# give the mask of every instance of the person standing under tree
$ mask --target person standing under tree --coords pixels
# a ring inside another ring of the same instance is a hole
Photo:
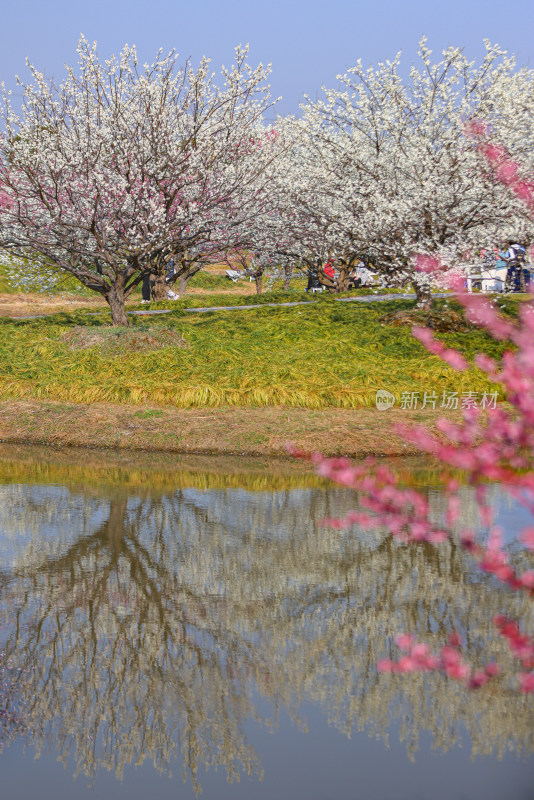
[[[321,266],[321,261],[319,258],[314,266],[312,263],[308,268],[307,272],[308,280],[306,291],[314,291],[320,289],[321,285],[319,281],[318,273]]]
[[[512,292],[524,292],[526,287],[524,269],[526,249],[521,245],[512,241],[514,240],[508,240],[508,248],[504,255],[504,259],[508,266],[505,285],[505,290]]]
[[[174,283],[173,279],[175,272],[175,264],[174,259],[170,259],[166,266],[166,282],[169,286],[168,293],[168,298],[171,300],[179,300],[179,294],[175,293],[172,288],[173,283]]]
[[[148,303],[152,301],[153,285],[153,279],[149,273],[146,273],[143,278],[142,289],[142,303]],[[170,259],[166,266],[166,284],[171,284],[175,273],[175,263],[173,259]],[[179,294],[175,293],[170,286],[167,293],[168,299],[175,301],[179,299]]]

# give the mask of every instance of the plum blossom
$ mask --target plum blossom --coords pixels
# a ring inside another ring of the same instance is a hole
[[[381,659],[376,666],[379,672],[388,673],[428,672],[441,671],[452,679],[462,682],[470,689],[479,689],[500,673],[499,665],[494,662],[489,662],[484,668],[474,669],[462,659],[459,649],[460,641],[458,636],[454,632],[449,638],[449,644],[443,646],[437,654],[433,654],[426,643],[417,643],[411,635],[403,634],[396,637],[395,642],[399,648],[404,654],[396,661],[389,659]]]

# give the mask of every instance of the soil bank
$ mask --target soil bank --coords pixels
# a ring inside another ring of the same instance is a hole
[[[328,456],[341,455],[356,458],[371,456],[387,457],[419,454],[394,428],[399,424],[424,424],[432,428],[440,415],[459,422],[461,415],[459,411],[389,409],[383,412],[374,408],[313,410],[296,408],[268,407],[191,408],[185,409],[109,404],[104,403],[78,404],[32,400],[2,400],[0,404],[0,441],[6,443],[20,443],[182,453],[288,457],[286,446],[289,441],[303,449],[311,451],[317,450]]]

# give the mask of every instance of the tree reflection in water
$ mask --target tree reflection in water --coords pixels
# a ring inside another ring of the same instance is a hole
[[[198,477],[175,479],[168,474],[158,483],[154,476],[133,486],[87,477],[85,488],[54,480],[51,467],[42,484],[21,471],[15,484],[0,486],[2,545],[1,598],[3,663],[7,671],[4,707],[19,707],[26,735],[36,748],[53,747],[64,760],[73,756],[80,770],[91,776],[102,766],[121,775],[125,765],[151,759],[159,770],[169,770],[179,751],[185,773],[197,788],[198,767],[224,766],[231,781],[244,772],[261,774],[261,764],[243,734],[246,721],[260,718],[258,696],[270,701],[272,713],[260,721],[274,726],[278,709],[285,707],[297,722],[302,699],[319,702],[332,722],[347,734],[354,726],[385,739],[393,720],[398,720],[410,755],[416,751],[420,732],[431,731],[435,747],[449,749],[467,733],[475,753],[531,752],[534,742],[531,706],[522,696],[510,695],[499,682],[474,694],[438,675],[393,676],[376,674],[376,660],[387,655],[391,637],[404,629],[431,643],[442,643],[451,627],[464,633],[471,662],[488,660],[483,650],[495,612],[525,616],[532,613],[525,599],[494,587],[469,567],[456,546],[402,546],[386,536],[356,530],[342,534],[321,526],[320,519],[352,508],[353,499],[340,489],[307,488],[303,477],[290,489],[247,489],[246,478],[231,481],[237,488],[197,489]],[[439,490],[430,493],[437,514],[441,513]],[[15,726],[4,725],[5,737],[21,731]],[[465,513],[471,513],[466,489]]]

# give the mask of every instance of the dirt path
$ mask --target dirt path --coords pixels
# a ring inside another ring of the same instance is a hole
[[[44,316],[63,311],[71,311],[89,307],[94,309],[108,307],[106,303],[98,297],[78,297],[66,294],[54,295],[31,293],[12,294],[0,293],[0,317],[23,318],[31,315]]]
[[[109,309],[108,305],[99,295],[85,296],[67,293],[61,293],[54,295],[43,293],[0,293],[0,317],[8,317],[17,319],[24,318],[45,316],[56,313],[73,311],[85,308],[96,309]],[[206,297],[214,294],[221,295],[221,290],[213,290],[196,287],[191,287],[187,293],[187,297]],[[228,292],[229,296],[247,296],[255,294],[255,288],[246,284],[237,291]],[[126,304],[138,304],[141,298],[134,298]]]
[[[153,408],[104,404],[70,404],[53,402],[0,400],[0,441],[5,442],[172,452],[177,453],[236,454],[287,457],[286,443],[292,440],[298,447],[308,450],[318,450],[329,455],[344,455],[353,457],[414,455],[417,451],[392,429],[398,423],[423,423],[432,426],[440,415],[439,410],[411,411],[392,409],[382,412],[372,408],[353,410],[335,409],[237,408],[197,409]],[[447,417],[459,420],[459,412],[448,412]]]
[[[87,307],[94,308],[108,308],[107,304],[99,298],[82,298],[25,294],[18,295],[0,294],[0,317],[7,317],[13,319],[28,319],[45,317],[61,311],[71,311]],[[227,311],[260,309],[266,307],[289,307],[314,304],[314,300],[291,301],[293,302],[250,304],[223,306],[197,307],[184,309],[185,312],[196,313],[205,313],[215,311]],[[333,298],[339,302],[353,302],[366,303],[383,302],[391,300],[415,299],[417,295],[409,293],[400,294],[368,295],[362,295],[353,297]],[[172,309],[142,309],[127,311],[131,315],[145,316],[158,315],[171,313]],[[188,297],[199,295],[208,295],[212,292],[200,290],[188,293]],[[433,297],[443,297],[448,295],[439,292]]]
[[[310,305],[317,301],[311,300],[296,301],[278,303],[246,304],[227,306],[214,306],[198,308],[190,308],[184,309],[184,311],[202,313],[216,311],[223,311],[246,310],[270,307],[291,307],[303,305]],[[369,295],[341,298],[334,298],[335,301],[342,302],[360,302],[364,303],[383,302],[390,300],[409,299],[416,299],[416,294],[386,294],[384,295]],[[171,309],[157,310],[135,310],[127,312],[136,315],[149,315],[170,313]],[[436,297],[443,297],[447,295],[441,293],[433,295]]]

